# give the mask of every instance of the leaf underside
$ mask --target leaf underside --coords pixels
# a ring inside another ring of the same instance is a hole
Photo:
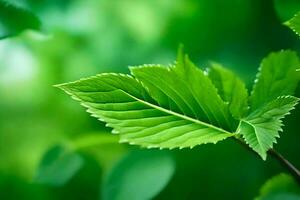
[[[178,148],[193,147],[197,145],[217,142],[233,136],[242,137],[248,145],[265,160],[267,150],[271,148],[279,135],[278,133],[283,125],[281,119],[290,112],[298,102],[297,98],[292,96],[299,80],[299,75],[295,72],[300,63],[296,53],[289,51],[283,51],[272,53],[263,60],[252,91],[249,97],[244,83],[232,72],[218,64],[214,63],[208,71],[203,71],[194,65],[181,51],[175,64],[167,67],[159,65],[146,65],[130,68],[131,75],[108,73],[101,74],[74,82],[58,85],[62,89],[87,108],[92,115],[105,122],[107,126],[113,128],[113,133],[120,134],[120,142],[125,142],[151,148]]]

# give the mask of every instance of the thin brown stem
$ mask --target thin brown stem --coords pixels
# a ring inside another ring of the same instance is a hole
[[[289,172],[291,174],[292,174],[296,181],[300,184],[300,171],[289,161],[285,158],[279,153],[273,149],[270,149],[268,152],[268,154],[280,162],[282,166],[286,168]]]
[[[283,156],[279,153],[273,149],[270,149],[267,153],[275,159],[286,169],[287,169],[289,173],[293,176],[296,181],[300,184],[300,173],[299,169],[298,169],[289,161]],[[240,138],[236,138],[238,137],[234,138],[241,144],[245,147],[251,152],[254,153],[258,156],[258,154],[251,148]]]

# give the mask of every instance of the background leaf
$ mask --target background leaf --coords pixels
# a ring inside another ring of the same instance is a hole
[[[35,178],[35,182],[55,186],[62,186],[67,182],[80,170],[84,163],[83,158],[78,154],[59,145],[52,148],[46,153],[41,162],[38,168],[37,173]]]
[[[169,154],[163,151],[151,151],[137,151],[133,152],[128,155],[118,163],[116,165],[107,176],[103,186],[103,200],[122,200],[126,199],[135,200],[147,200],[152,198],[158,194],[169,182],[175,170],[175,164],[172,158]]]
[[[25,9],[2,0],[0,0],[0,39],[16,35],[23,31],[27,29],[32,29],[39,30],[41,27],[41,23],[39,19],[32,13],[29,11]]]
[[[280,175],[275,176],[270,179],[261,187],[259,196],[254,199],[256,200],[299,200],[300,198],[300,187],[297,183],[290,175],[284,174],[278,174]]]

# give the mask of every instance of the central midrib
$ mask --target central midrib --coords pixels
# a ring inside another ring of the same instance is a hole
[[[186,120],[211,128],[219,131],[225,133],[229,134],[234,135],[234,133],[229,132],[223,129],[207,123],[205,122],[200,121],[192,118],[175,112],[161,107],[148,102],[134,96],[122,90],[124,92],[129,96],[134,99],[144,104],[161,111],[171,115],[173,115]]]

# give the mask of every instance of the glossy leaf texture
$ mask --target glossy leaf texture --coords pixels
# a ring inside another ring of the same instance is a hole
[[[259,109],[269,102],[275,99],[280,96],[293,95],[298,84],[300,76],[298,72],[295,71],[300,67],[300,62],[296,52],[288,50],[280,51],[281,52],[270,53],[267,57],[263,59],[252,90],[250,98],[250,110],[253,111]]]
[[[300,62],[295,52],[287,50],[269,54],[262,62],[252,91],[249,98],[245,84],[232,72],[219,64],[213,63],[207,71],[202,70],[194,65],[187,56],[180,51],[176,63],[170,66],[152,65],[146,65],[135,67],[130,67],[131,75],[107,73],[74,82],[58,85],[62,89],[87,108],[90,113],[113,128],[113,133],[120,134],[120,142],[126,142],[150,148],[178,148],[193,147],[197,145],[209,143],[216,143],[229,137],[243,138],[248,145],[264,159],[266,159],[267,151],[272,148],[283,125],[281,120],[294,108],[298,101],[296,97],[291,96],[294,92],[299,81],[299,75],[296,70]]]
[[[108,174],[104,181],[103,186],[102,198],[105,200],[121,200],[125,199],[136,200],[146,200],[151,199],[157,195],[168,184],[172,177],[175,171],[175,163],[171,155],[164,151],[149,151],[144,150],[140,151],[135,151],[130,153],[117,163]]]
[[[276,137],[278,137],[283,125],[281,120],[291,111],[298,102],[297,98],[290,96],[293,95],[298,84],[299,80],[299,75],[296,71],[300,64],[299,58],[295,52],[288,50],[269,54],[262,62],[253,87],[250,98],[250,114],[240,121],[240,125],[238,131],[243,137],[248,145],[265,160],[267,155],[267,151],[271,148],[276,141]]]
[[[267,156],[267,151],[272,148],[274,143],[276,142],[276,138],[279,137],[279,131],[282,131],[282,127],[283,125],[282,120],[295,106],[298,103],[299,99],[295,97],[289,96],[282,96],[270,102],[264,106],[260,109],[253,112],[247,117],[241,120],[239,128],[238,133],[242,134],[247,144],[255,151],[265,160]]]
[[[0,39],[1,39],[13,36],[18,34],[27,29],[31,29],[38,30],[41,28],[41,23],[37,16],[28,10],[7,2],[2,0],[0,0]]]
[[[245,85],[243,81],[239,78],[232,72],[221,65],[221,64],[213,62],[208,70],[208,73],[209,77],[218,90],[219,93],[223,100],[229,104],[229,109],[232,114],[236,119],[240,119],[246,115],[248,110],[248,92]]]
[[[183,61],[179,59],[176,66],[165,67],[161,66],[144,66],[131,68],[133,76],[121,74],[102,74],[75,82],[59,85],[58,87],[64,90],[77,100],[81,101],[82,105],[88,108],[88,112],[99,119],[107,123],[108,126],[113,128],[113,133],[120,133],[120,142],[126,142],[148,147],[167,148],[176,148],[193,147],[200,144],[211,143],[215,143],[226,138],[234,135],[233,132],[237,125],[237,121],[231,116],[228,106],[219,96],[216,89],[206,74],[196,67],[185,57]]]
[[[296,13],[298,14],[295,14],[295,16],[283,24],[285,24],[287,26],[292,30],[299,36],[300,36],[300,12]]]

